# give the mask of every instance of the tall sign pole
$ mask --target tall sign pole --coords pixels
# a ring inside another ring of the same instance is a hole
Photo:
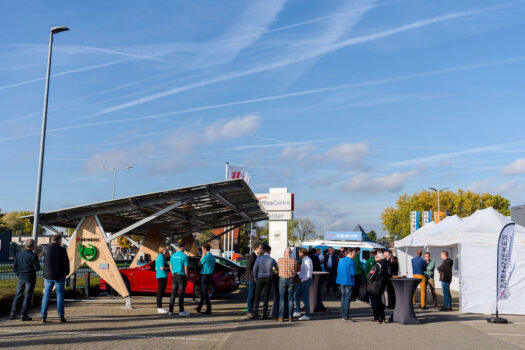
[[[293,219],[294,203],[294,193],[288,193],[288,188],[270,188],[269,193],[257,194],[256,195],[263,207],[267,210],[269,218],[269,244],[272,248],[271,255],[275,260],[283,256],[284,249],[288,247],[288,221]]]

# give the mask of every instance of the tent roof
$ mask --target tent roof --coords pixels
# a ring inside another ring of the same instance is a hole
[[[395,248],[408,247],[423,247],[428,246],[435,236],[437,237],[447,231],[452,230],[459,225],[463,220],[456,215],[452,216],[448,216],[437,224],[434,222],[429,223],[416,231],[412,234],[399,241],[395,242]]]
[[[227,226],[237,226],[244,223],[268,220],[267,214],[247,184],[241,179],[232,180],[164,191],[117,199],[58,210],[40,214],[40,224],[45,225],[73,228],[77,226],[82,218],[86,216],[97,215],[105,231],[110,232],[116,232],[129,226],[177,202],[182,203],[177,207],[132,231],[133,234],[147,234],[151,227],[158,227],[161,233],[171,235],[178,235]],[[29,217],[33,222],[33,214]]]
[[[471,242],[496,244],[501,230],[503,226],[511,222],[509,218],[503,215],[491,207],[484,209],[480,209],[470,216],[464,219],[460,224],[445,231],[441,234],[433,237],[429,240],[429,245],[438,246],[447,246],[460,243]],[[517,230],[523,229],[521,226],[517,225]]]
[[[396,248],[397,248],[408,246],[412,246],[412,242],[415,238],[428,232],[434,229],[434,228],[437,224],[434,222],[430,222],[420,228],[413,233],[407,236],[400,240],[394,242]]]

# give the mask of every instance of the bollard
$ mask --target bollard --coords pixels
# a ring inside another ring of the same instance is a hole
[[[86,297],[89,297],[89,293],[90,279],[90,272],[88,272],[84,274],[86,275],[85,276],[84,289]]]
[[[70,287],[72,291],[72,298],[75,299],[76,297],[76,273],[73,273],[70,277]]]

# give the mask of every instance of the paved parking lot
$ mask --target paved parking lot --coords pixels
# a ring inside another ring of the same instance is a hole
[[[367,303],[351,303],[352,315],[358,322],[342,322],[339,315],[338,302],[334,297],[324,303],[328,308],[327,312],[313,314],[312,320],[307,322],[279,323],[272,321],[249,321],[240,313],[244,305],[245,289],[214,300],[214,315],[196,315],[193,309],[197,302],[189,300],[187,309],[193,314],[188,318],[156,314],[154,298],[141,296],[133,297],[134,310],[125,310],[121,299],[100,298],[95,300],[70,302],[66,304],[67,324],[60,324],[53,309],[50,313],[50,324],[42,324],[37,320],[30,322],[13,321],[5,319],[0,320],[0,348],[61,349],[65,348],[108,349],[258,349],[266,350],[283,348],[302,349],[322,348],[387,349],[525,349],[525,317],[511,316],[509,325],[494,325],[486,323],[485,316],[456,313],[441,313],[434,310],[418,310],[417,315],[424,324],[413,326],[404,326],[397,324],[371,324],[371,312]]]

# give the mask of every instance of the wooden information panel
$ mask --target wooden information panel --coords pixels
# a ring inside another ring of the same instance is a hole
[[[70,275],[72,274],[85,263],[111,286],[116,291],[124,298],[128,297],[129,293],[125,285],[122,277],[111,254],[102,230],[94,216],[89,216],[84,218],[71,240],[67,249],[70,262]]]

